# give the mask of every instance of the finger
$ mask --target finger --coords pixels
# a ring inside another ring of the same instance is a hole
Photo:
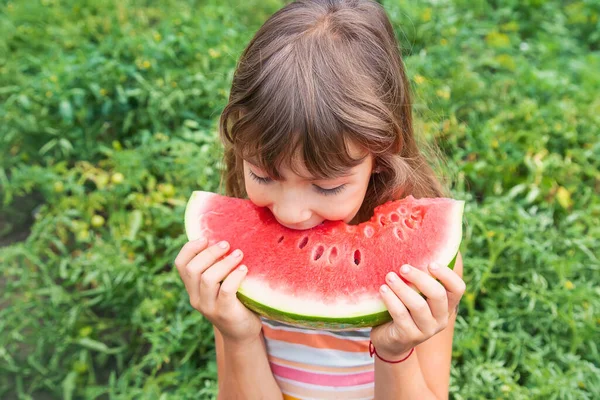
[[[245,265],[241,265],[232,271],[225,279],[221,284],[217,298],[217,302],[224,304],[225,306],[235,300],[237,300],[236,294],[243,280],[246,276],[248,271],[247,267]]]
[[[228,252],[229,248],[229,243],[225,241],[221,241],[207,248],[194,257],[188,264],[186,268],[191,278],[197,279],[203,272],[214,264]]]
[[[234,268],[242,261],[243,253],[238,248],[222,260],[216,263],[205,271],[201,276],[200,281],[200,301],[207,310],[213,310],[220,289],[221,283],[231,271]]]
[[[455,310],[459,303],[466,289],[466,285],[463,279],[453,270],[446,266],[442,266],[435,264],[430,265],[429,269],[432,275],[440,281],[444,286],[446,290],[448,299],[448,310]]]
[[[445,287],[433,277],[427,273],[411,266],[407,264],[400,269],[400,273],[403,279],[407,280],[414,284],[418,291],[420,291],[425,297],[431,313],[434,318],[441,324],[446,324],[448,317],[448,295]]]
[[[184,269],[187,265],[195,256],[206,248],[208,242],[206,238],[203,237],[196,240],[187,242],[182,248],[174,261],[174,263],[180,275],[187,275],[187,271]]]
[[[386,280],[388,285],[408,310],[414,322],[420,331],[426,334],[430,334],[434,331],[438,324],[433,316],[427,301],[414,290],[409,287],[396,273],[391,272],[386,275]]]
[[[194,308],[199,309],[203,305],[200,298],[200,282],[202,273],[213,265],[220,258],[227,252],[229,245],[227,242],[220,242],[207,248],[195,256],[183,269],[183,274],[187,277],[184,281],[186,288],[190,297],[190,303]]]
[[[417,337],[420,332],[407,308],[389,286],[384,284],[380,288],[382,299],[388,310],[388,311],[393,319],[394,324],[408,337]]]

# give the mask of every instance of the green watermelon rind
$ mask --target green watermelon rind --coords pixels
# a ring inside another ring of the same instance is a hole
[[[357,316],[358,317],[336,318],[295,314],[272,308],[264,304],[258,303],[247,297],[238,291],[237,295],[239,300],[248,308],[258,314],[267,318],[286,323],[306,328],[335,330],[352,329],[375,326],[392,320],[392,318],[387,310],[381,312]]]
[[[339,330],[364,328],[377,326],[392,320],[391,316],[387,310],[379,312],[352,317],[335,318],[319,316],[304,315],[287,312],[273,308],[253,300],[245,295],[239,290],[236,296],[245,306],[259,315],[274,320],[306,328],[316,329]],[[455,263],[458,255],[458,251],[448,266],[450,269],[454,269]]]

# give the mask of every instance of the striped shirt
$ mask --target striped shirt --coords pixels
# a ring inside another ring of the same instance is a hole
[[[366,328],[341,332],[300,328],[274,321],[261,317],[268,358],[272,372],[286,400],[309,399],[374,399],[374,363],[369,354],[369,346],[370,328]]]

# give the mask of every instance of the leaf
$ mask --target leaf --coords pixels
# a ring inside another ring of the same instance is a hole
[[[73,371],[71,371],[63,381],[62,384],[64,395],[64,399],[66,400],[70,400],[74,397],[73,396],[76,386],[77,372]]]
[[[70,122],[73,120],[73,110],[70,102],[66,100],[62,100],[60,103],[59,108],[59,112],[65,121]]]
[[[139,210],[134,210],[130,215],[129,233],[128,238],[130,240],[134,240],[143,222],[143,215],[141,211]]]
[[[110,348],[105,344],[101,342],[88,338],[82,338],[75,341],[80,345],[89,349],[94,350],[106,354],[116,354],[121,352],[122,348]]]

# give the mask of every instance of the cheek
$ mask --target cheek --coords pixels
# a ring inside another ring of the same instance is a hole
[[[260,207],[264,207],[270,205],[272,201],[269,195],[269,192],[265,190],[264,186],[254,182],[250,181],[246,178],[245,186],[248,197],[254,204]]]
[[[353,219],[362,204],[365,195],[359,191],[354,191],[345,195],[343,199],[329,200],[321,202],[322,206],[322,210],[321,213],[324,218],[331,220],[341,220],[348,222]]]

